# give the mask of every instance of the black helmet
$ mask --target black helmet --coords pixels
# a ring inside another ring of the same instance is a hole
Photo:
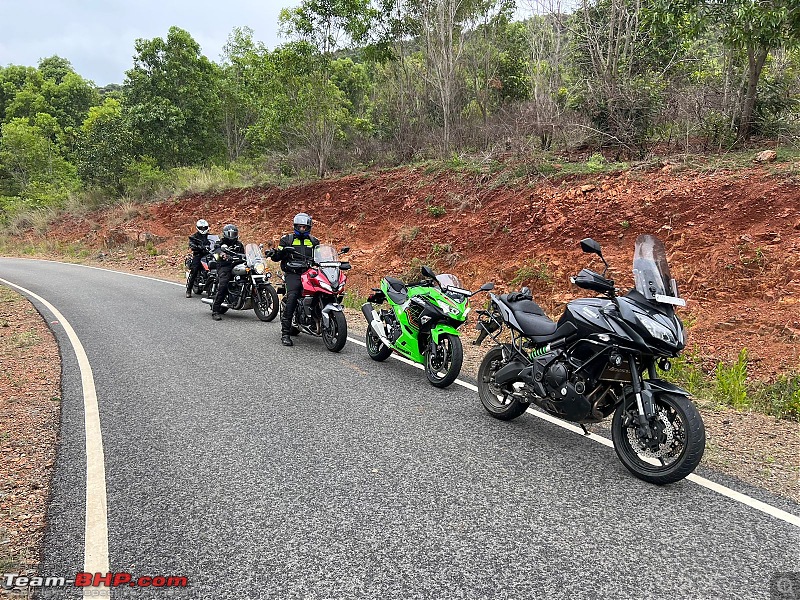
[[[228,241],[238,241],[238,228],[232,224],[228,224],[223,227],[222,234],[224,239]]]
[[[312,220],[311,216],[306,213],[298,213],[293,220],[294,230],[297,235],[310,233],[312,226]]]
[[[199,233],[204,235],[208,233],[209,229],[209,225],[207,221],[203,219],[199,219],[196,224],[196,228]]]

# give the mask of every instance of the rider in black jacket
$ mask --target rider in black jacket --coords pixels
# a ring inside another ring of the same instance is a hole
[[[298,213],[293,220],[294,232],[283,236],[280,240],[277,248],[272,253],[272,260],[276,262],[280,261],[284,277],[286,292],[285,296],[286,304],[285,310],[281,316],[281,343],[287,347],[293,345],[290,335],[292,318],[302,289],[301,274],[306,271],[307,267],[295,267],[290,264],[293,260],[308,261],[313,257],[313,248],[319,244],[319,240],[310,234],[312,225],[312,217],[305,213]]]
[[[235,263],[235,257],[226,251],[244,254],[245,250],[244,246],[238,239],[238,228],[232,224],[228,224],[223,227],[222,233],[222,237],[217,243],[214,253],[219,255],[217,270],[218,284],[217,291],[212,306],[212,318],[217,321],[221,319],[220,311],[223,303],[227,295],[233,267]]]
[[[208,239],[209,231],[209,225],[205,219],[199,219],[196,224],[197,231],[190,236],[188,242],[189,248],[193,254],[189,277],[187,281],[186,292],[186,298],[192,298],[192,289],[197,278],[201,267],[201,258],[211,250]]]

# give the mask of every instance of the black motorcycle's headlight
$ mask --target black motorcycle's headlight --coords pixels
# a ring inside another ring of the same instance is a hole
[[[638,321],[650,334],[654,338],[668,343],[674,345],[678,343],[678,341],[673,331],[668,328],[657,321],[647,316],[637,313],[636,317]]]

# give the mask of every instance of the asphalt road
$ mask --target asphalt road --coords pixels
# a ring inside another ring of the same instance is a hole
[[[109,569],[139,576],[186,576],[187,589],[114,588],[111,598],[275,599],[624,598],[800,598],[800,587],[769,589],[777,574],[799,570],[800,528],[687,481],[660,488],[635,479],[622,467],[612,450],[528,415],[506,424],[488,417],[474,392],[456,385],[442,391],[429,386],[421,372],[398,361],[372,363],[362,346],[349,342],[339,355],[326,351],[321,340],[300,336],[292,349],[279,345],[280,323],[261,323],[252,312],[229,312],[219,323],[211,320],[210,308],[174,284],[73,265],[0,258],[0,277],[36,293],[58,309],[75,330],[91,363],[96,387],[105,460]],[[86,467],[82,386],[75,355],[60,324],[54,325],[63,360],[62,423],[41,575],[70,577],[84,569]],[[81,598],[82,591],[65,589],[42,597]],[[50,323],[48,309],[34,301]]]

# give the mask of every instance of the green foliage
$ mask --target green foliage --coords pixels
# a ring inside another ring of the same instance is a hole
[[[18,118],[2,125],[0,144],[0,192],[4,192],[8,196],[19,196],[30,209],[64,201],[71,191],[75,190],[78,185],[77,174],[74,166],[64,159],[56,143],[46,135],[40,127],[29,124],[27,119]]]
[[[126,165],[125,171],[122,178],[122,185],[128,195],[144,199],[152,196],[160,192],[169,185],[170,180],[170,176],[159,168],[156,160],[150,157],[144,157]]]
[[[438,218],[442,216],[446,213],[446,209],[442,206],[430,204],[427,208],[429,214],[435,218]]]
[[[120,103],[115,98],[107,98],[101,106],[91,108],[82,126],[76,153],[78,172],[84,182],[90,186],[96,186],[118,193],[122,193],[122,182],[126,167],[132,162],[131,132],[123,116]]]
[[[540,282],[551,282],[552,278],[547,263],[544,261],[536,259],[528,259],[516,272],[514,278],[508,282],[509,287],[514,288],[527,283]]]
[[[221,133],[222,118],[219,88],[220,76],[219,69],[201,54],[200,47],[187,31],[171,26],[167,39],[137,40],[133,68],[127,72],[125,99],[125,113],[131,128],[135,131],[134,150],[137,155],[152,157],[160,168],[201,163],[219,158],[223,154],[224,143]]]
[[[730,365],[719,363],[716,369],[716,383],[715,396],[725,404],[728,404],[737,409],[742,409],[749,406],[746,381],[747,375],[747,350],[742,348],[736,361]]]

